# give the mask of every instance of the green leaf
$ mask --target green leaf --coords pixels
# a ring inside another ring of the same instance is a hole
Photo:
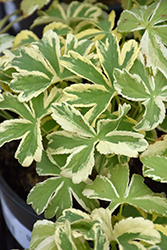
[[[61,54],[60,49],[60,42],[59,38],[57,34],[51,30],[47,30],[49,31],[45,32],[43,38],[39,41],[32,43],[27,47],[20,48],[20,56],[14,57],[10,65],[15,68],[19,72],[13,74],[13,79],[11,82],[10,86],[12,90],[19,93],[19,99],[21,102],[30,100],[32,97],[37,96],[51,85],[60,81],[71,78],[73,75],[71,72],[61,66],[59,61]]]
[[[30,244],[29,249],[38,249],[36,248],[43,250],[49,248],[47,249],[54,250],[58,250],[58,248],[56,246],[54,237],[56,226],[56,224],[50,221],[46,220],[38,220],[34,225],[34,226],[33,230]]]
[[[131,205],[142,209],[147,212],[152,213],[160,214],[166,216],[167,214],[167,201],[163,197],[155,196],[153,192],[143,183],[143,177],[137,175],[133,175],[131,180],[129,184],[129,179],[128,166],[126,165],[124,166],[120,164],[114,168],[110,170],[110,174],[109,178],[102,176],[97,176],[93,183],[93,184],[87,186],[87,188],[83,192],[84,196],[85,195],[89,198],[95,198],[108,201],[110,202],[109,208],[112,212],[121,204],[127,203]]]
[[[6,49],[11,48],[13,45],[14,37],[12,35],[6,34],[0,34],[0,52],[1,52]]]
[[[120,124],[124,116],[126,115],[130,108],[130,106],[125,104],[125,105],[119,107],[119,115],[115,119],[99,120],[97,124],[97,132],[95,132],[94,128],[87,122],[80,112],[70,105],[64,102],[60,104],[56,103],[52,105],[53,114],[52,115],[55,120],[61,125],[64,131],[59,131],[51,133],[47,138],[49,140],[47,152],[48,152],[50,158],[56,165],[56,161],[54,158],[55,155],[62,154],[70,154],[67,158],[65,166],[61,166],[62,173],[60,173],[64,176],[72,179],[74,183],[78,183],[86,180],[91,173],[94,165],[94,154],[95,144],[98,151],[103,154],[114,153],[129,156],[137,157],[139,151],[143,151],[147,148],[148,144],[144,139],[142,134],[137,133],[129,131],[116,131]]]
[[[60,175],[60,170],[57,166],[50,162],[50,161],[44,153],[41,162],[37,164],[37,172],[43,175],[52,175],[56,176],[48,179],[43,182],[36,184],[36,186],[32,188],[27,198],[27,203],[32,205],[33,209],[35,210],[38,215],[45,211],[45,218],[51,218],[56,214],[57,218],[62,214],[63,210],[72,207],[73,201],[73,196],[76,200],[86,211],[91,212],[95,208],[99,206],[98,201],[94,200],[90,200],[83,196],[82,192],[86,185],[83,181],[78,184],[74,184],[71,179],[65,178]],[[42,200],[41,198],[42,195]]]
[[[95,135],[95,131],[94,130],[84,118],[79,111],[74,108],[70,105],[64,102],[60,103],[62,104],[58,104],[56,103],[52,105],[52,110],[53,112],[52,117],[61,125],[63,129],[68,131],[71,132],[76,132],[85,137],[92,137]],[[69,115],[70,113],[70,117]]]
[[[57,33],[58,36],[65,36],[69,33],[72,33],[72,29],[67,25],[62,23],[63,22],[52,22],[50,23],[44,27],[43,32],[44,33],[50,29],[51,29],[56,33]]]
[[[110,13],[105,19],[101,20],[98,22],[91,23],[93,26],[86,28],[85,29],[80,31],[79,28],[84,25],[84,22],[79,24],[76,28],[75,32],[78,39],[86,39],[101,40],[104,42],[111,34],[111,33],[116,35],[120,40],[121,36],[119,33],[117,33],[116,29],[113,30],[115,22],[115,16],[116,16],[114,11],[111,11]]]
[[[97,21],[98,19],[102,14],[102,9],[97,5],[99,4],[94,4],[90,2],[85,2],[73,1],[69,4],[65,8],[63,4],[58,3],[57,1],[53,1],[47,10],[39,12],[40,16],[36,18],[31,27],[32,28],[33,28],[38,25],[45,24],[53,22],[60,22],[66,24],[70,27],[74,27],[80,22],[84,20],[93,21]]]
[[[134,101],[140,101],[145,107],[145,111],[143,117],[139,123],[135,127],[136,130],[144,130],[148,131],[153,129],[157,127],[164,120],[165,116],[165,106],[163,101],[166,101],[167,89],[166,84],[167,80],[163,74],[159,70],[154,77],[147,74],[142,63],[138,61],[136,68],[139,67],[138,72],[136,72],[140,75],[130,73],[125,70],[119,71],[121,70],[115,69],[114,72],[115,79],[114,85],[119,94],[128,99]],[[134,72],[134,70],[131,71]]]
[[[32,31],[28,30],[23,30],[20,32],[15,36],[14,43],[13,47],[16,48],[21,46],[28,45],[33,42],[38,41],[39,39]]]
[[[135,218],[129,217],[129,218],[121,220],[121,221],[117,223],[114,227],[114,234],[117,239],[120,249],[125,250],[132,250],[147,249],[143,246],[142,242],[147,243],[153,245],[160,242],[161,238],[161,237],[158,231],[154,229],[154,223],[141,217],[137,217]]]
[[[95,241],[94,250],[108,250],[110,249],[109,244],[109,242],[106,235],[104,234],[106,233],[103,233],[102,229],[98,227],[96,227],[95,232]]]
[[[141,160],[144,165],[143,167],[143,171],[144,175],[149,177],[156,181],[167,182],[166,172],[167,156],[167,135],[163,136],[154,143],[149,146],[148,149],[141,154]]]
[[[66,248],[70,250],[77,250],[76,246],[75,246],[73,241],[72,238],[70,225],[68,221],[66,221],[63,226],[64,227],[58,227],[55,233],[55,239],[56,245],[59,247],[57,248],[62,250]]]
[[[127,42],[123,47],[121,52],[120,50],[117,38],[113,35],[110,35],[105,44],[99,41],[96,43],[97,53],[101,63],[103,71],[105,72],[105,75],[101,73],[97,67],[91,63],[91,61],[84,57],[74,52],[70,51],[68,56],[63,56],[61,59],[61,64],[76,74],[92,82],[94,84],[76,84],[69,87],[65,88],[65,92],[68,94],[67,101],[71,104],[77,107],[90,107],[89,111],[85,113],[85,118],[94,126],[97,118],[106,110],[110,103],[112,98],[116,95],[115,89],[112,87],[113,81],[113,70],[115,67],[122,68],[130,68],[138,53],[137,43],[132,41]]]
[[[162,182],[167,182],[167,168],[166,170],[167,162],[167,157],[163,156],[149,156],[142,158],[142,162],[144,165],[144,170],[143,168],[144,174],[144,175],[149,177],[153,179],[154,180]]]
[[[58,100],[59,96],[60,96],[60,92],[57,88],[53,88],[49,95],[45,92],[37,97],[32,99],[29,105],[19,102],[17,96],[7,93],[3,95],[3,99],[0,103],[0,109],[5,109],[13,111],[17,114],[21,116],[21,118],[3,121],[0,125],[0,143],[1,147],[5,142],[13,141],[11,140],[21,139],[19,146],[15,154],[15,156],[19,161],[21,165],[25,166],[29,166],[32,162],[34,160],[38,162],[41,160],[43,146],[42,143],[42,139],[40,127],[40,122],[42,118],[50,113],[50,102]]]
[[[161,70],[167,77],[166,72],[167,61],[166,58],[167,54],[167,50],[165,46],[167,45],[167,37],[166,32],[167,26],[163,22],[167,20],[167,14],[166,16],[167,8],[166,1],[162,0],[147,6],[142,6],[139,8],[135,8],[130,11],[126,10],[122,12],[120,19],[118,23],[118,31],[123,32],[129,32],[137,30],[143,30],[145,31],[141,39],[140,45],[142,53],[144,54],[146,59],[145,62],[147,67],[153,67],[153,71],[157,68],[161,69]]]
[[[28,16],[29,15],[30,15],[35,11],[38,9],[42,8],[42,7],[50,2],[50,0],[34,0],[30,2],[27,0],[23,0],[21,3],[21,9],[24,13],[24,14]]]

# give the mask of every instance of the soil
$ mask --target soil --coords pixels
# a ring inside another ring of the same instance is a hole
[[[46,177],[38,176],[38,175],[35,170],[35,161],[31,166],[27,167],[22,167],[19,163],[14,157],[14,155],[19,143],[18,141],[12,141],[12,142],[4,144],[0,149],[0,173],[3,177],[7,183],[12,189],[15,193],[16,193],[24,200],[26,200],[26,198],[31,188],[37,183],[46,179]]]

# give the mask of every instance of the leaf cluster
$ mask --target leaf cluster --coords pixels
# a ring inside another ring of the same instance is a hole
[[[78,250],[83,249],[107,250],[112,249],[128,250],[132,249],[165,250],[167,243],[167,200],[164,194],[154,193],[145,183],[145,177],[150,178],[158,183],[166,183],[167,145],[166,127],[167,77],[166,69],[167,63],[167,39],[166,35],[167,7],[165,0],[157,1],[133,1],[129,8],[123,11],[115,29],[115,12],[106,13],[102,4],[92,0],[86,0],[82,2],[73,1],[68,5],[55,0],[44,10],[40,10],[31,28],[44,23],[43,35],[40,39],[30,30],[24,30],[12,38],[3,32],[0,36],[0,41],[8,39],[8,44],[2,43],[0,49],[2,53],[0,60],[0,82],[1,86],[0,101],[0,111],[5,120],[0,123],[0,146],[13,140],[21,140],[15,153],[15,157],[23,167],[29,167],[35,160],[37,175],[46,176],[46,180],[35,185],[31,190],[27,198],[27,203],[31,205],[38,215],[44,213],[46,219],[35,223],[29,249],[51,249],[55,250],[66,249]],[[31,15],[36,9],[40,9],[50,1],[33,0],[30,6],[29,1],[23,0],[21,6],[25,16]],[[131,175],[130,164],[134,159],[142,165],[142,175],[136,174]],[[164,135],[158,139],[158,130]],[[80,208],[74,207],[75,202]],[[48,219],[54,218],[55,222]]]

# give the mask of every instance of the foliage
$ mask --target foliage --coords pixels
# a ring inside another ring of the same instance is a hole
[[[22,31],[14,37],[4,33],[4,27],[7,17],[0,23],[1,33],[0,82],[1,86],[0,101],[0,115],[6,119],[0,124],[0,146],[12,140],[21,140],[14,156],[23,167],[28,167],[35,161],[37,174],[48,178],[34,186],[27,197],[27,203],[32,205],[37,214],[44,213],[45,219],[35,223],[29,250],[36,250],[48,249],[54,250],[67,249],[76,250],[83,249],[105,250],[114,249],[126,250],[149,249],[166,250],[167,240],[167,200],[164,193],[155,193],[145,184],[145,177],[150,178],[158,183],[167,183],[167,138],[166,134],[167,120],[166,112],[167,90],[167,39],[166,35],[167,7],[165,0],[157,1],[126,1],[129,9],[124,8],[115,29],[115,14],[113,10],[108,15],[104,10],[104,5],[93,0],[86,0],[82,2],[73,1],[68,5],[55,0],[43,10],[40,10],[51,1],[32,1],[22,0],[21,7],[25,18],[38,9],[38,16],[30,28],[40,25],[44,25],[42,37],[38,38],[31,30]],[[138,164],[131,166],[132,161],[142,164],[142,176],[136,173],[132,174],[131,168],[136,168],[139,173]],[[163,135],[158,138],[160,130]],[[80,208],[74,206],[75,202]]]

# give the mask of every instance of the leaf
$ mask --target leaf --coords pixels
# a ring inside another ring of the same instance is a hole
[[[103,154],[113,153],[136,157],[138,155],[138,151],[142,151],[146,149],[148,145],[144,139],[142,134],[136,133],[129,131],[116,131],[122,120],[129,110],[130,106],[125,104],[124,106],[119,106],[119,114],[116,119],[99,120],[97,124],[97,134],[93,127],[89,125],[89,124],[81,114],[80,112],[70,105],[64,102],[60,104],[56,103],[52,105],[53,114],[53,118],[61,125],[64,131],[59,131],[51,133],[47,138],[49,140],[48,147],[47,151],[50,159],[54,162],[54,156],[61,154],[70,154],[67,158],[66,164],[61,167],[62,172],[60,173],[64,176],[72,179],[74,183],[78,183],[82,181],[86,181],[88,177],[91,173],[94,165],[94,154],[95,144],[98,151]]]
[[[165,250],[167,242],[167,227],[165,226],[160,225],[156,224],[155,225],[155,229],[158,230],[161,236],[161,242],[158,244],[156,245],[159,246],[161,250]],[[157,249],[159,250],[159,248]]]
[[[19,99],[21,102],[30,100],[32,97],[37,96],[42,92],[47,89],[50,85],[69,78],[74,77],[72,73],[66,69],[63,68],[60,64],[59,59],[61,55],[60,48],[60,41],[58,35],[51,30],[47,30],[49,31],[45,32],[43,38],[39,41],[32,43],[27,47],[23,47],[19,50],[21,55],[14,57],[10,65],[15,68],[19,73],[13,73],[13,79],[10,84],[11,89],[16,92],[19,92]]]
[[[69,221],[66,220],[64,224],[63,225],[59,225],[56,230],[55,235],[55,240],[56,244],[58,247],[58,249],[63,249],[61,250],[68,248],[66,249],[77,250],[90,250],[90,248],[89,244],[85,241],[83,237],[74,237],[71,228]]]
[[[123,11],[123,12],[118,23],[118,31],[123,32],[129,32],[137,30],[145,30],[141,40],[140,45],[142,53],[146,56],[146,67],[153,67],[154,71],[156,67],[160,69],[166,77],[166,70],[167,63],[166,56],[167,54],[166,44],[167,39],[166,34],[167,25],[162,23],[167,20],[167,14],[166,16],[167,7],[166,2],[167,1],[164,0],[155,2],[150,5],[146,6],[142,6],[139,8],[135,8],[130,11],[128,10]]]
[[[38,9],[42,8],[42,7],[50,2],[50,0],[35,0],[31,1],[31,3],[27,0],[22,0],[21,5],[21,9],[24,13],[24,14],[28,16],[32,14],[32,13]]]
[[[58,36],[64,36],[68,34],[68,33],[72,33],[72,29],[67,25],[62,23],[63,22],[54,22],[50,23],[44,27],[43,32],[44,33],[50,29],[51,29],[56,33],[57,33]]]
[[[121,53],[116,36],[110,35],[105,44],[99,41],[96,43],[97,53],[99,58],[102,65],[103,70],[107,76],[107,77],[93,64],[86,58],[74,52],[70,51],[68,55],[61,58],[61,64],[68,69],[81,77],[88,80],[94,84],[76,84],[69,87],[65,88],[65,92],[68,94],[67,99],[68,102],[76,107],[90,107],[89,111],[85,115],[85,117],[94,127],[96,119],[100,116],[100,114],[106,110],[110,103],[112,99],[116,94],[115,90],[112,85],[113,83],[113,69],[116,67],[121,68],[125,67],[129,69],[136,57],[138,52],[138,50],[136,42],[129,41],[129,42],[125,44]]]
[[[143,117],[139,123],[135,127],[136,130],[143,130],[147,131],[152,130],[158,126],[164,120],[165,116],[165,107],[163,101],[166,101],[167,90],[166,86],[167,80],[163,74],[159,70],[154,77],[147,74],[142,63],[138,61],[136,67],[139,67],[137,74],[131,74],[126,70],[122,70],[115,69],[114,72],[115,79],[114,86],[118,93],[124,97],[130,100],[135,101],[140,101],[145,107],[145,111]]]
[[[150,145],[147,150],[142,153],[141,156],[141,160],[144,165],[143,166],[143,171],[144,175],[149,177],[156,181],[167,182],[166,173],[167,155],[167,136],[165,135],[161,137],[155,142],[156,143]]]
[[[108,250],[110,249],[109,244],[109,242],[106,235],[104,234],[101,228],[97,227],[95,230],[95,242],[94,249],[97,250]]]
[[[82,236],[89,241],[94,241],[94,245],[96,250],[99,249],[108,250],[109,248],[109,244],[108,235],[110,240],[113,236],[113,234],[111,222],[111,214],[108,209],[100,208],[98,209],[93,210],[91,215],[89,215],[79,210],[75,209],[69,209],[64,211],[62,216],[58,219],[57,223],[61,225],[61,224],[66,222],[67,220],[69,221],[71,225],[71,229],[75,238],[81,236]],[[112,233],[112,236],[109,234]]]
[[[115,20],[115,12],[113,11],[111,11],[109,15],[104,19],[97,22],[92,23],[93,27],[85,29],[84,30],[80,32],[79,27],[80,29],[81,24],[79,24],[76,28],[75,32],[78,39],[93,39],[94,41],[98,40],[102,40],[103,42],[112,34],[116,35],[120,41],[121,36],[118,32],[117,34],[117,29],[114,29],[113,31]],[[83,22],[82,25],[84,24]]]
[[[144,170],[144,175],[149,177],[156,181],[165,182],[167,182],[167,177],[166,177],[167,172],[166,168],[167,162],[167,157],[163,156],[149,156],[142,158],[142,162],[144,165],[143,172]]]
[[[49,178],[43,182],[36,184],[36,186],[32,188],[27,198],[27,203],[32,205],[33,209],[35,210],[37,214],[42,214],[45,210],[45,218],[52,218],[56,214],[57,219],[62,213],[64,211],[62,210],[72,207],[73,203],[73,196],[76,200],[86,211],[91,212],[95,208],[99,206],[98,201],[94,200],[94,201],[87,199],[82,193],[83,190],[87,183],[82,182],[78,184],[74,184],[71,179],[65,178],[60,175],[60,171],[59,167],[50,162],[50,161],[44,153],[41,162],[37,164],[37,172],[43,175],[54,175],[54,177]],[[42,200],[41,198],[42,195]]]
[[[6,49],[11,48],[13,46],[14,36],[7,34],[0,34],[0,52],[1,52]]]
[[[102,230],[102,232],[104,232],[107,237],[108,241],[111,242],[116,240],[116,238],[114,234],[112,223],[111,217],[112,217],[111,211],[107,208],[106,209],[101,207],[92,211],[91,216],[94,222],[93,228],[92,229],[96,231],[98,228]],[[106,238],[105,240],[103,235],[101,239],[106,241]],[[96,234],[95,232],[95,236],[96,238]],[[95,240],[96,242],[96,239]],[[106,244],[107,246],[107,243]]]
[[[28,45],[33,42],[38,41],[39,39],[32,31],[28,30],[22,30],[22,31],[18,33],[15,37],[13,47],[16,48],[24,45]]]
[[[51,221],[45,220],[45,219],[43,220],[39,220],[34,224],[34,228],[33,228],[31,240],[29,248],[32,249],[38,249],[43,250],[47,248],[47,247],[51,250],[58,250],[58,249],[55,244],[54,233],[55,235],[56,224]]]
[[[141,156],[141,159],[145,158],[143,157],[152,156],[158,155],[161,156],[167,156],[167,135],[162,135],[161,137],[156,140],[153,144],[149,145],[149,146],[146,151],[143,152]]]
[[[153,245],[160,242],[161,238],[161,237],[158,231],[154,229],[154,225],[152,221],[146,220],[142,217],[138,217],[134,218],[130,217],[122,220],[114,225],[114,234],[117,239],[119,246],[121,250],[128,250],[147,249],[143,246],[142,242],[147,243]]]
[[[19,146],[15,154],[15,158],[17,158],[22,166],[29,166],[32,162],[34,160],[38,162],[41,160],[43,146],[42,143],[42,139],[40,127],[40,122],[42,118],[50,113],[50,102],[58,100],[61,91],[55,88],[50,92],[50,95],[47,95],[47,92],[43,93],[36,98],[33,98],[29,104],[29,105],[19,102],[18,97],[7,92],[3,95],[3,99],[0,103],[0,109],[5,109],[10,110],[21,116],[21,118],[13,119],[4,121],[0,125],[0,143],[1,147],[5,142],[13,141],[11,140],[21,139]]]
[[[131,180],[129,184],[129,179],[128,166],[126,165],[124,166],[119,163],[116,167],[110,170],[110,175],[108,178],[103,176],[97,176],[93,183],[93,184],[87,186],[83,192],[83,194],[89,198],[93,198],[109,201],[110,205],[108,207],[112,212],[121,204],[129,204],[135,207],[140,208],[149,213],[153,213],[160,214],[166,216],[167,212],[167,201],[163,197],[155,196],[153,192],[143,183],[143,177],[137,175],[133,175]]]
[[[58,3],[57,1],[53,1],[47,10],[45,11],[40,12],[40,16],[36,18],[31,27],[32,28],[33,28],[38,25],[45,24],[53,22],[60,22],[66,24],[70,27],[75,27],[77,23],[81,22],[82,20],[95,21],[102,15],[102,9],[97,5],[99,4],[94,4],[87,2],[72,1],[65,9],[63,5],[63,4]]]

